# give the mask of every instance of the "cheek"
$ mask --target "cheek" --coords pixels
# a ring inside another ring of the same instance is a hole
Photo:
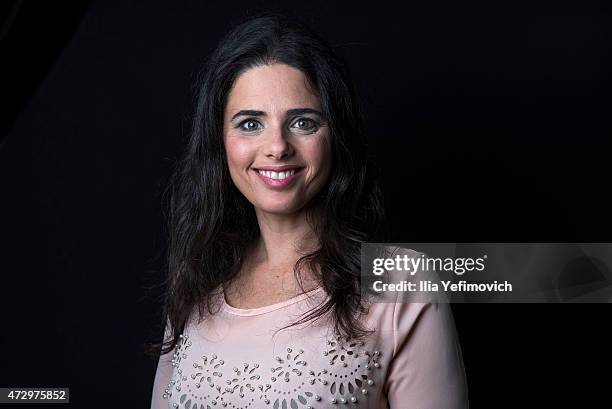
[[[231,168],[247,168],[251,162],[252,156],[252,150],[249,143],[240,140],[236,138],[228,137],[230,138],[226,138],[225,145],[228,163]]]
[[[331,164],[331,149],[327,135],[324,135],[312,141],[313,143],[308,145],[306,148],[308,156],[311,162],[317,170],[317,172],[324,172],[329,171]]]

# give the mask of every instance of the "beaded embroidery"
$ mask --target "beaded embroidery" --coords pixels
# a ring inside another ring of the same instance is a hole
[[[327,368],[310,368],[303,356],[305,350],[288,347],[283,355],[276,356],[266,372],[259,363],[243,363],[241,367],[225,368],[225,362],[214,354],[200,357],[192,361],[193,372],[187,377],[186,370],[187,360],[192,358],[189,353],[192,342],[187,335],[181,334],[173,355],[172,364],[175,367],[172,378],[164,392],[163,398],[168,399],[177,393],[179,403],[173,403],[171,407],[189,409],[211,409],[217,407],[230,407],[234,409],[242,409],[260,407],[264,404],[274,409],[311,409],[324,407],[325,401],[331,404],[344,404],[359,405],[361,399],[366,399],[371,387],[375,385],[376,372],[382,367],[379,360],[382,354],[378,351],[369,351],[364,349],[364,342],[347,342],[342,336],[336,336],[326,342],[322,355],[329,359]],[[289,391],[274,386],[278,383],[291,385]],[[328,396],[320,395],[323,389]]]

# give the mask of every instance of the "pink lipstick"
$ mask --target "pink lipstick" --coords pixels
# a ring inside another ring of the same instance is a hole
[[[253,168],[259,178],[269,187],[276,190],[281,190],[289,187],[299,174],[302,168],[296,166],[287,165],[283,166],[264,166],[256,168]]]

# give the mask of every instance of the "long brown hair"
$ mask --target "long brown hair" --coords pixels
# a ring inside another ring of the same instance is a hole
[[[328,300],[293,325],[319,318],[330,311],[334,330],[348,338],[359,338],[370,332],[357,318],[367,310],[360,289],[360,261],[361,243],[365,241],[384,241],[387,232],[377,171],[368,155],[364,117],[345,65],[319,36],[294,19],[278,14],[268,14],[248,19],[231,30],[210,56],[200,76],[194,118],[186,149],[177,163],[164,196],[167,200],[167,217],[169,236],[166,289],[163,323],[170,332],[168,339],[159,344],[150,344],[157,356],[170,352],[177,343],[189,317],[197,305],[200,318],[212,313],[211,304],[213,291],[236,276],[244,262],[244,258],[249,245],[257,240],[260,234],[253,206],[237,189],[230,178],[223,140],[223,113],[229,91],[236,78],[251,67],[281,62],[302,71],[320,96],[322,109],[330,128],[333,162],[330,179],[309,205],[309,220],[316,211],[317,219],[313,226],[321,247],[300,258],[295,265],[294,273],[299,284],[302,264],[306,263],[329,296]]]

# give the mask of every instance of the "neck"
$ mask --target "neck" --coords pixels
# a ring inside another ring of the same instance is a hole
[[[250,257],[249,264],[254,268],[248,269],[251,275],[250,280],[263,280],[259,282],[279,282],[287,285],[296,284],[293,273],[293,267],[298,259],[309,252],[316,250],[320,244],[313,228],[307,218],[307,209],[291,214],[271,214],[256,209],[257,218],[260,231],[260,238],[254,247]],[[306,287],[310,287],[310,272],[303,271],[301,276]]]

